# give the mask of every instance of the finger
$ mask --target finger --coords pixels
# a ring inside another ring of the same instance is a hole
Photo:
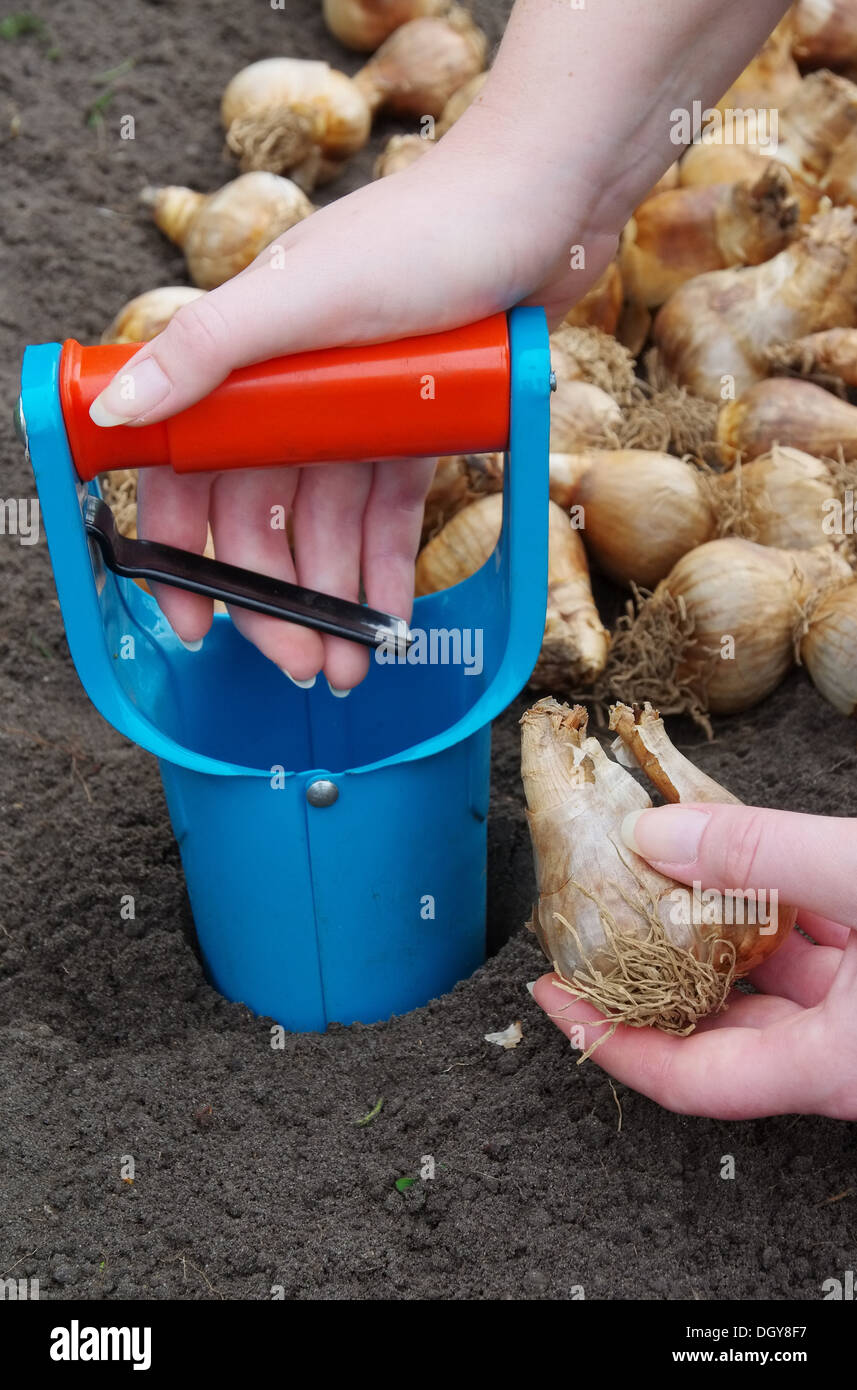
[[[206,543],[212,473],[177,476],[169,467],[141,470],[138,474],[138,536],[202,554]],[[164,615],[184,644],[195,644],[203,638],[210,628],[213,615],[213,602],[203,596],[162,584],[152,584],[152,591]]]
[[[786,998],[758,993],[749,993],[734,988],[729,995],[726,1008],[721,1012],[701,1019],[694,1030],[694,1036],[698,1033],[733,1027],[760,1029],[803,1011],[800,1005]]]
[[[857,820],[817,816],[727,804],[669,805],[635,813],[626,819],[622,831],[626,844],[665,874],[685,883],[701,882],[706,888],[737,891],[777,890],[780,901],[802,910],[814,911],[850,927],[857,927],[857,898],[852,890],[857,856]]]
[[[749,974],[752,985],[766,994],[791,1000],[805,1008],[810,1008],[822,1002],[829,992],[842,958],[841,949],[812,944],[794,930],[775,953]]]
[[[742,1119],[789,1113],[811,1113],[817,1089],[818,1059],[803,1021],[816,1016],[796,1007],[766,1028],[726,1027],[697,1032],[684,1039],[652,1029],[636,1029],[621,1026],[593,1051],[591,1059],[614,1077],[672,1111],[721,1119]],[[596,1019],[596,1010],[572,998],[559,988],[551,975],[545,975],[534,985],[534,998],[566,1035],[571,1037],[572,1019]],[[596,1029],[590,1024],[584,1027],[586,1046],[605,1033],[604,1028]]]
[[[363,575],[367,601],[371,606],[409,621],[413,604],[415,559],[421,534],[425,499],[436,468],[437,459],[397,459],[376,464],[363,524]]]
[[[271,325],[276,316],[271,314],[269,273],[251,269],[182,307],[162,332],[142,346],[93,402],[89,412],[96,424],[107,427],[119,424],[154,423],[188,407],[216,388],[235,367],[287,350],[284,346],[265,353],[264,344],[271,341]],[[278,344],[288,336],[282,331],[275,340]]]
[[[303,469],[294,505],[295,560],[299,582],[305,586],[355,602],[359,600],[363,514],[372,483],[372,465],[367,463],[340,463]],[[325,674],[333,693],[347,692],[365,677],[370,662],[367,648],[343,639],[325,636],[323,640]]]
[[[854,1018],[855,1006],[857,1002],[857,936],[853,932],[840,957],[840,964],[828,994],[827,1003],[830,1008],[837,1011],[843,1009],[850,1022]]]
[[[300,470],[292,468],[235,470],[218,475],[212,488],[211,521],[216,556],[220,560],[291,582],[296,582],[295,567],[285,528],[298,484]],[[232,605],[229,610],[236,628],[295,682],[313,682],[322,665],[323,649],[320,634],[310,629]]]
[[[739,1027],[762,1028],[802,1010],[801,1006],[788,999],[762,994],[748,994],[738,989],[731,989],[726,1008],[719,1013],[702,1018],[695,1027],[694,1034],[723,1027]],[[583,1052],[599,1037],[606,1034],[609,1026],[601,1021],[601,1016],[595,1008],[587,1003],[585,1007],[590,1018],[583,1020],[580,1011],[585,1005],[563,989],[567,1002],[565,1008],[557,1011],[557,1022],[568,1024],[570,1040]],[[590,1035],[584,1042],[581,1034],[574,1031],[573,1024],[582,1022],[590,1025]]]
[[[848,928],[816,913],[802,911],[799,915],[798,924],[814,941],[820,945],[843,948],[853,933]]]
[[[819,1082],[823,1097],[821,1112],[839,1118],[857,1120],[857,976],[857,934],[852,933],[840,957],[841,963],[827,997],[819,1012],[819,1031],[822,1041],[822,1061],[819,1070]]]

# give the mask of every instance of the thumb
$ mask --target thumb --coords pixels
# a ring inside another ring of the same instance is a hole
[[[90,412],[96,424],[154,423],[185,409],[211,392],[232,370],[282,355],[342,345],[393,340],[413,332],[430,333],[478,318],[514,302],[515,295],[484,268],[489,259],[477,247],[463,268],[457,248],[461,237],[456,218],[450,217],[426,250],[425,230],[437,213],[434,189],[423,178],[401,184],[401,191],[385,188],[383,179],[321,209],[276,239],[241,273],[181,308],[160,335],[142,347],[93,403]]]
[[[122,424],[154,423],[189,407],[219,385],[236,368],[302,346],[303,316],[278,314],[267,267],[256,264],[218,288],[183,306],[159,335],[143,345],[92,403],[89,414],[96,424],[107,427]]]
[[[781,900],[800,910],[816,912],[851,927],[857,927],[854,881],[857,874],[857,820],[817,816],[735,805],[698,803],[666,806],[633,813],[622,823],[623,842],[665,875],[687,884],[699,881],[704,887],[722,891],[777,890]]]

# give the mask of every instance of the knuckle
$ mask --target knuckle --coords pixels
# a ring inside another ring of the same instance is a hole
[[[655,1047],[647,1046],[648,1037],[639,1044],[639,1063],[640,1071],[648,1084],[660,1091],[668,1086],[671,1077],[673,1060],[671,1049],[661,1046]]]
[[[164,332],[164,343],[170,355],[175,357],[183,367],[190,360],[194,365],[208,370],[219,371],[224,369],[229,340],[228,326],[212,295],[208,294],[182,307],[174,316]]]
[[[421,520],[424,509],[426,490],[411,485],[404,485],[398,493],[393,495],[391,502],[391,507],[394,513],[404,521],[410,521],[417,514]]]
[[[651,1040],[647,1037],[638,1044],[636,1063],[638,1075],[635,1085],[664,1108],[675,1113],[686,1113],[682,1095],[675,1076],[675,1066],[677,1055],[675,1048],[668,1045],[651,1046]],[[656,1040],[661,1045],[661,1038]]]
[[[740,818],[732,830],[728,831],[723,850],[722,860],[724,888],[741,889],[764,885],[755,885],[754,879],[766,833],[766,821],[763,811],[751,810]]]
[[[383,472],[381,486],[376,488],[371,501],[382,510],[385,520],[393,513],[409,520],[417,510],[422,517],[426,496],[436,469],[436,460],[389,460]]]
[[[424,503],[394,503],[386,511],[385,522],[389,529],[386,541],[386,548],[392,553],[414,558],[416,554],[423,522]]]

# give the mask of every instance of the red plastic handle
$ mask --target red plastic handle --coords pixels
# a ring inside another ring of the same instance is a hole
[[[177,472],[400,457],[425,457],[461,452],[489,452],[508,446],[510,395],[510,357],[507,316],[499,314],[463,328],[384,344],[322,350],[283,357],[236,370],[205,399],[168,420],[148,426],[97,427],[89,417],[89,405],[140,345],[82,346],[72,339],[64,342],[59,371],[62,409],[74,465],[82,481],[117,468],[171,465]]]

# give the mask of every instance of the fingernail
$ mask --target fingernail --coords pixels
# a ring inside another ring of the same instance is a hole
[[[350,693],[350,689],[337,688],[332,685],[328,679],[327,681],[328,687],[332,695],[337,698],[346,698]]]
[[[203,639],[201,638],[195,641],[189,642],[186,641],[176,634],[182,646],[189,652],[198,652],[202,647],[203,643]]]
[[[131,422],[145,415],[162,401],[170,391],[170,382],[154,358],[147,358],[135,365],[133,369],[119,373],[91,404],[89,414],[94,423],[102,427],[110,427]]]
[[[289,680],[297,687],[301,689],[309,689],[313,688],[316,682],[316,675],[304,680],[299,680],[295,678],[284,668],[280,668]]]
[[[632,812],[623,820],[620,833],[625,845],[648,861],[679,865],[692,863],[696,860],[702,835],[710,818],[708,813],[675,805]]]

